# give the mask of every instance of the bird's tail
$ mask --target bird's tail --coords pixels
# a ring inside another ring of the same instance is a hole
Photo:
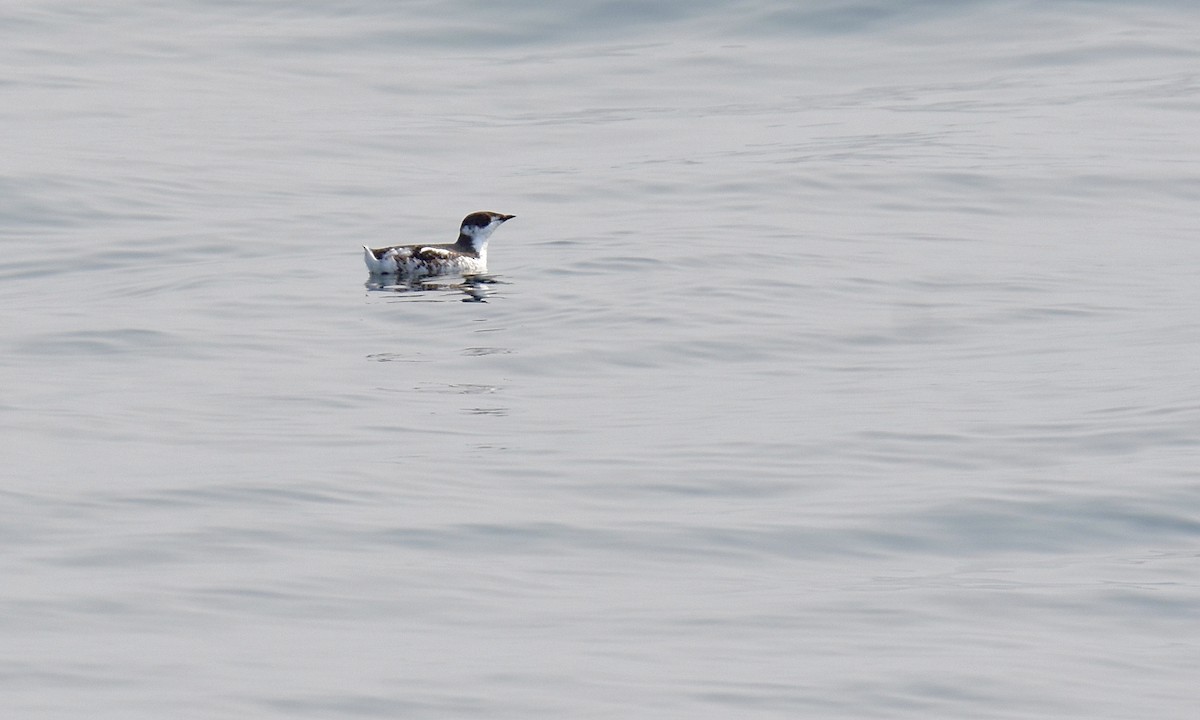
[[[364,260],[370,272],[378,274],[383,272],[383,267],[381,262],[367,245],[363,245],[364,255]]]

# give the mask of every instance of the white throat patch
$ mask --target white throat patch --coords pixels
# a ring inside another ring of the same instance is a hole
[[[460,230],[461,234],[469,239],[473,251],[481,255],[485,251],[487,242],[490,236],[501,223],[501,221],[494,221],[485,226],[463,226]]]

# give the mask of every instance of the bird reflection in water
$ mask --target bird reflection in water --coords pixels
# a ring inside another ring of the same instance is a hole
[[[455,281],[428,279],[399,283],[382,281],[374,275],[364,286],[370,291],[403,293],[430,292],[460,292],[467,296],[461,299],[461,302],[485,302],[494,292],[491,286],[501,282],[491,275],[478,274],[480,275],[466,275]]]

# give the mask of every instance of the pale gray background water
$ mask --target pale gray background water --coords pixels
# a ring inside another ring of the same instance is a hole
[[[1193,718],[1200,703],[1200,243],[1200,8],[1189,2],[612,2],[98,3],[34,0],[0,10],[0,444],[0,715],[6,718]],[[517,214],[492,241],[493,295],[474,304],[452,289],[407,293],[367,288],[359,244],[452,239],[458,219],[478,208]]]

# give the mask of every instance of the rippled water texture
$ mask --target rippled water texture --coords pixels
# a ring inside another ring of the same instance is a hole
[[[1199,10],[1189,2],[748,2],[582,3],[73,3],[33,0],[0,11],[0,302],[0,503],[0,715],[25,718],[864,718],[1190,718],[1195,714],[1200,526],[1200,327]],[[382,286],[365,276],[360,245],[453,240],[459,218],[482,208],[517,215],[492,237],[489,285]]]

